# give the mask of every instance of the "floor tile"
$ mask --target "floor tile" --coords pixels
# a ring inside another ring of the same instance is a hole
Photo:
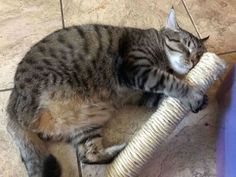
[[[141,173],[139,177],[152,177],[156,176],[161,177],[214,177],[216,176],[215,149],[216,135],[215,131],[211,127],[207,127],[200,125],[193,126],[187,126],[182,129],[179,133],[166,144],[158,150],[158,152],[153,155],[153,157]]]
[[[171,0],[164,1],[146,0],[141,1],[137,0],[128,1],[124,0],[117,1],[99,0],[83,1],[85,0],[63,0],[64,11],[65,21],[66,26],[77,25],[85,23],[102,23],[115,25],[126,26],[130,26],[143,28],[152,27],[158,28],[165,25],[167,14],[172,5],[175,7],[176,12],[179,25],[188,30],[196,35],[195,30],[191,22],[185,9],[180,0],[175,1]]]
[[[1,73],[0,78],[0,90],[12,87],[13,83],[13,77],[17,64],[31,46],[49,33],[57,29],[61,28],[61,21],[59,1],[57,0],[48,1],[40,0],[29,0],[15,1],[7,0],[0,2],[0,61],[0,69]]]
[[[214,0],[216,1],[210,0],[184,0],[189,11],[194,21],[201,36],[202,37],[210,36],[209,40],[207,44],[209,50],[218,53],[226,52],[231,51],[236,51],[236,42],[235,44],[236,38],[236,0]]]

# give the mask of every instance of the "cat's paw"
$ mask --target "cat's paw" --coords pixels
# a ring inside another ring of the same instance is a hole
[[[184,101],[182,101],[185,106],[194,113],[196,113],[205,108],[206,108],[206,107],[208,103],[208,99],[207,95],[202,94],[201,92],[194,89],[191,89],[191,90],[188,94],[183,100]]]

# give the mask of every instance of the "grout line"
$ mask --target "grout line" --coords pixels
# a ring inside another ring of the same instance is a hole
[[[192,15],[191,15],[189,10],[185,2],[185,0],[181,0],[182,4],[183,4],[186,11],[187,11],[187,15],[188,14],[192,24],[194,27],[197,33],[199,38],[201,38],[200,32],[199,31],[195,23],[194,22]],[[232,50],[234,51],[223,52],[221,53],[217,53],[217,55],[223,55],[227,54],[236,53],[236,50]]]
[[[222,55],[229,54],[236,53],[236,49],[235,51],[231,51],[219,53],[216,54],[218,55]]]
[[[62,0],[59,0],[60,4],[61,17],[62,23],[62,27],[64,30],[65,26],[64,18],[63,5]]]
[[[184,0],[181,0],[181,1],[184,6],[185,10],[186,10],[189,17],[191,21],[191,22],[195,29],[197,33],[199,38],[201,38],[201,36],[197,28],[197,27],[194,22],[193,18],[190,13],[188,8],[187,7],[187,6]]]
[[[6,89],[0,89],[0,92],[10,91],[14,88],[8,88]]]

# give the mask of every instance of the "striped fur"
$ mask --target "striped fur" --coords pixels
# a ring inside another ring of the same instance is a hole
[[[33,46],[18,65],[14,81],[15,85],[10,97],[8,106],[9,120],[8,129],[20,150],[23,161],[30,177],[53,176],[60,176],[60,166],[47,149],[43,141],[64,141],[72,144],[78,149],[81,160],[87,163],[109,163],[126,145],[116,145],[103,149],[101,131],[104,124],[111,119],[118,108],[125,104],[144,104],[148,106],[158,106],[160,100],[165,96],[175,97],[181,100],[185,106],[196,112],[203,108],[206,99],[202,94],[197,92],[183,81],[171,73],[178,72],[171,59],[178,59],[180,65],[189,69],[195,64],[205,49],[202,41],[182,29],[172,29],[167,26],[158,31],[154,29],[142,29],[93,24],[74,26],[59,30],[49,35]],[[47,173],[47,163],[53,168]],[[188,67],[194,58],[195,63]],[[192,52],[187,46],[191,47]]]

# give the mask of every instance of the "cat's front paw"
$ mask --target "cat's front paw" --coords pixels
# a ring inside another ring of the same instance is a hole
[[[207,95],[205,95],[198,91],[194,89],[192,89],[188,94],[183,100],[184,101],[182,101],[185,106],[194,113],[196,113],[205,108],[206,108],[206,107],[208,103],[208,99]]]

